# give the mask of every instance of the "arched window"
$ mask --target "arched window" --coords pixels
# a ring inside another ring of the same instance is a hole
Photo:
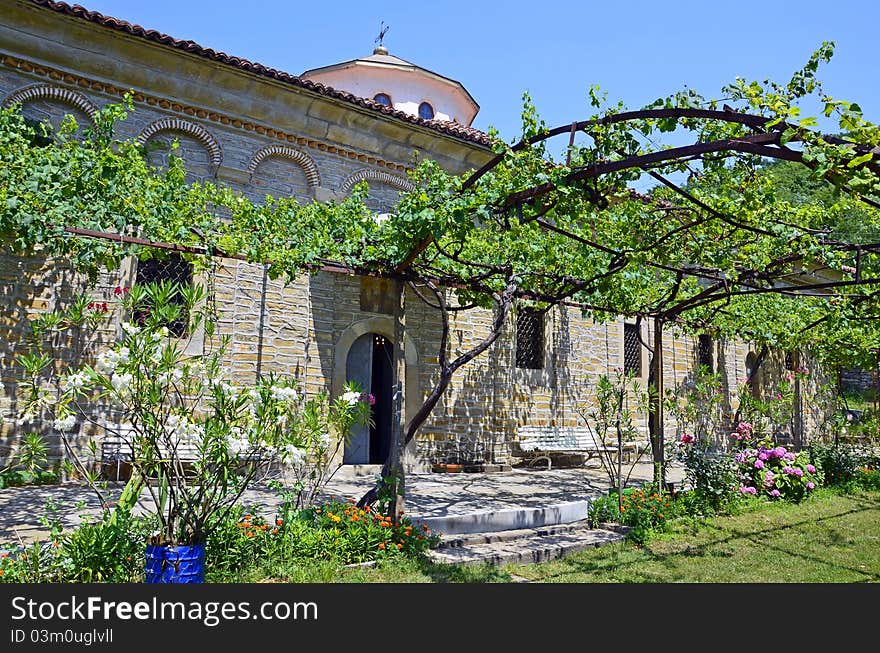
[[[383,105],[391,107],[392,103],[390,95],[383,93],[379,93],[375,95],[373,99],[377,102]]]
[[[419,117],[426,120],[430,120],[434,118],[434,110],[431,104],[427,102],[422,102],[419,106],[418,111]]]

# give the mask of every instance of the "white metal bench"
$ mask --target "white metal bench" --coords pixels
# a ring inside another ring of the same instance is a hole
[[[118,481],[127,479],[131,473],[132,452],[131,443],[134,436],[133,428],[114,424],[108,424],[105,428],[101,443],[101,471],[103,476]],[[176,457],[184,466],[188,466],[197,460],[197,453],[193,444],[183,444],[174,451]]]
[[[548,470],[552,468],[552,455],[575,455],[584,457],[583,463],[598,455],[616,452],[618,448],[597,444],[589,429],[582,427],[521,426],[517,429],[518,445],[522,457],[528,461],[530,467],[541,461],[546,461]]]

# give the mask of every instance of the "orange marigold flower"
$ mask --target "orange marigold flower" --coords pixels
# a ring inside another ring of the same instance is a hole
[[[348,509],[343,510],[344,514],[348,515],[350,514],[350,510]]]
[[[422,540],[425,538],[421,535],[418,535],[417,538],[417,540]]]
[[[0,558],[6,558],[10,557],[10,554],[6,552],[5,552],[1,554],[0,553]]]
[[[283,519],[279,518],[277,519],[276,520],[276,524],[277,526],[281,526],[283,523]]]
[[[264,524],[260,526],[261,530],[263,530],[263,531],[267,530],[268,526],[267,524]]]
[[[1,577],[4,573],[4,570],[0,569],[0,575]]]
[[[60,543],[56,541],[53,541],[52,544],[52,546],[56,548],[59,547],[60,547]]]
[[[398,550],[402,549],[402,543],[397,543],[396,545],[398,549]]]
[[[378,546],[379,549],[385,549],[386,546],[384,542],[380,542]]]
[[[426,525],[422,525],[422,529],[427,532],[429,529],[430,528]]]
[[[247,515],[244,517],[245,521],[248,521],[252,519],[252,517],[251,515]]]
[[[246,534],[246,537],[253,537],[254,535],[255,534],[251,531],[248,531],[244,534]]]

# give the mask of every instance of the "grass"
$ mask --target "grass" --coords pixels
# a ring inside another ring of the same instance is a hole
[[[762,503],[741,514],[700,520],[682,520],[673,524],[669,532],[655,536],[644,548],[623,542],[575,553],[558,560],[539,564],[496,567],[488,565],[440,565],[397,557],[371,567],[347,567],[325,563],[279,570],[268,577],[241,579],[245,582],[356,583],[507,583],[524,580],[537,583],[880,583],[880,492],[858,492],[847,494],[823,488],[801,504]]]
[[[855,583],[880,581],[880,492],[838,493],[824,488],[803,503],[795,505],[781,503],[763,504],[746,513],[698,521],[682,521],[641,548],[625,543],[610,545],[539,565],[523,565],[506,568],[509,572],[538,583]]]

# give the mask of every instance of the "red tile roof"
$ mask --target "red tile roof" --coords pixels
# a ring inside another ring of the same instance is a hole
[[[329,97],[353,104],[472,143],[483,146],[491,145],[487,134],[479,130],[452,122],[435,120],[428,121],[381,104],[371,99],[358,97],[348,92],[337,90],[326,85],[306,80],[294,75],[202,46],[190,40],[180,40],[155,30],[149,29],[75,5],[49,0],[29,0],[32,4],[97,24],[178,49],[261,76],[270,78]]]

